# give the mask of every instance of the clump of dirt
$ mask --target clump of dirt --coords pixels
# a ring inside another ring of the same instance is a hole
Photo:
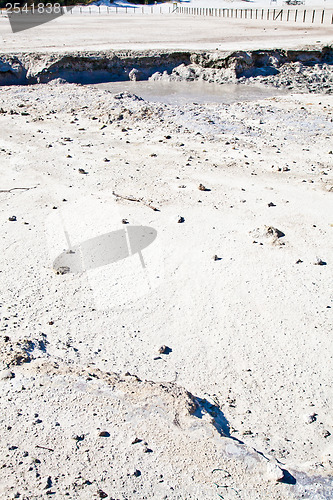
[[[265,225],[263,228],[258,228],[252,231],[250,231],[250,235],[256,239],[252,242],[263,244],[268,242],[272,245],[280,246],[286,244],[281,240],[285,235],[285,233],[278,229],[272,226]]]

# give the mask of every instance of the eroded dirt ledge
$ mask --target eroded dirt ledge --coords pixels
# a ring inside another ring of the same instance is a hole
[[[0,54],[0,85],[18,85],[44,83],[56,78],[62,78],[69,82],[84,83],[124,80],[131,78],[144,80],[149,78],[158,79],[186,80],[188,81],[201,79],[218,83],[237,82],[244,83],[255,81],[276,86],[305,91],[331,93],[333,86],[333,46],[319,47],[307,47],[297,50],[285,50],[225,51],[172,51],[168,50],[126,51],[86,51],[48,54],[30,53]]]

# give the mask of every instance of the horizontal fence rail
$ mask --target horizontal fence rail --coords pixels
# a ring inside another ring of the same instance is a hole
[[[169,4],[155,5],[115,6],[86,6],[62,7],[62,12],[67,15],[98,15],[121,14],[142,15],[177,14],[191,16],[226,18],[235,20],[264,21],[295,23],[318,24],[333,25],[333,9],[316,9],[294,8],[247,8],[243,9],[235,8],[216,8],[194,7],[186,7],[176,3]],[[0,16],[8,16],[8,11],[1,9]],[[33,11],[29,11],[33,16]]]

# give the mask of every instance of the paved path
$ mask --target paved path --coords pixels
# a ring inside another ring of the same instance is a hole
[[[218,48],[227,50],[273,48],[293,48],[312,44],[319,45],[333,42],[333,26],[315,26],[291,23],[269,21],[241,20],[222,18],[185,16],[174,14],[135,15],[131,14],[85,15],[66,14],[53,21],[28,30],[13,34],[10,28],[8,18],[0,17],[0,34],[1,52],[60,51],[72,49],[81,50],[130,49],[199,49],[210,50]]]

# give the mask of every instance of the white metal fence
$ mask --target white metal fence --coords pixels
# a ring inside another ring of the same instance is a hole
[[[177,14],[189,16],[214,17],[232,20],[264,21],[310,24],[333,25],[333,9],[320,9],[292,8],[247,8],[243,9],[235,8],[213,8],[185,7],[180,4],[174,3],[164,3],[166,4],[154,5],[116,6],[95,6],[97,5],[85,6],[63,7],[63,13],[67,15],[110,15],[108,14],[148,15]],[[0,15],[7,15],[7,11],[3,8]]]
[[[283,8],[265,9],[251,8],[241,9],[225,8],[221,9],[215,8],[196,8],[179,6],[177,9],[177,13],[188,15],[209,17],[213,16],[214,17],[249,20],[264,21],[273,21],[296,22],[311,24],[328,24],[333,25],[333,9],[309,9],[301,8],[287,9]]]

